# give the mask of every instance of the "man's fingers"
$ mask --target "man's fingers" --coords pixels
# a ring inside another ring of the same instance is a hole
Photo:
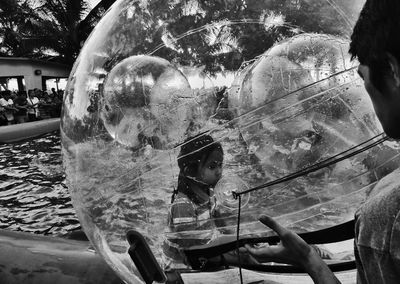
[[[280,236],[284,235],[288,231],[287,229],[283,227],[272,218],[266,215],[261,215],[259,219],[263,224],[267,226],[273,230]]]

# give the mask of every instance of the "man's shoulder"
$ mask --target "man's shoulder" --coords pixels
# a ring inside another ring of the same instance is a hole
[[[400,167],[394,171],[383,178],[377,183],[372,192],[370,197],[362,208],[368,209],[368,207],[372,207],[372,209],[378,209],[380,208],[379,212],[386,211],[394,211],[392,210],[398,211],[400,208]],[[385,208],[385,210],[381,209]]]
[[[358,244],[376,249],[380,251],[390,251],[392,235],[395,228],[400,226],[400,169],[397,169],[377,183],[373,196],[356,212],[356,235]]]

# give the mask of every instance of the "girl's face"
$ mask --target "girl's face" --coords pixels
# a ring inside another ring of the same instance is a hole
[[[220,150],[215,149],[209,156],[205,162],[200,165],[199,164],[198,174],[197,178],[203,182],[213,187],[220,180],[222,175],[223,155]]]

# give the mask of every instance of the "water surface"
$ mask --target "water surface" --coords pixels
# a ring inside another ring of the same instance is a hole
[[[80,225],[73,208],[65,182],[65,177],[62,163],[60,139],[59,132],[53,132],[37,139],[11,144],[0,144],[0,228],[15,231],[20,231],[47,235],[62,236],[72,231],[80,229]]]

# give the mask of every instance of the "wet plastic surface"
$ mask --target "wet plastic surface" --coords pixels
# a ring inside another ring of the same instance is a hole
[[[116,2],[91,35],[73,68],[67,87],[61,128],[64,158],[68,185],[80,222],[98,251],[128,284],[140,281],[139,273],[129,257],[125,235],[128,230],[134,229],[143,235],[160,264],[165,268],[186,266],[179,259],[166,258],[162,246],[165,240],[186,240],[204,242],[223,236],[233,236],[237,233],[238,205],[231,192],[259,188],[243,196],[239,232],[241,236],[261,237],[270,233],[257,219],[262,212],[273,216],[282,224],[298,232],[305,232],[327,228],[351,220],[357,207],[365,201],[376,182],[397,167],[400,149],[396,143],[386,141],[339,162],[272,186],[264,185],[341,155],[347,151],[354,152],[379,139],[382,131],[357,72],[357,61],[351,61],[347,52],[351,30],[363,1],[234,1],[121,1]],[[208,198],[219,213],[218,218],[197,218],[190,230],[173,231],[168,220],[172,193],[176,188],[180,171],[177,161],[182,145],[202,132],[221,144],[224,153],[222,177]],[[353,259],[351,245],[338,254],[338,259]]]

